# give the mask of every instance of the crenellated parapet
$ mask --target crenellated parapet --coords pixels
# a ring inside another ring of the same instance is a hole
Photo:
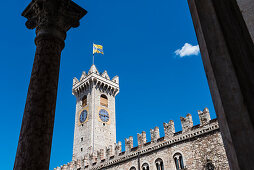
[[[198,113],[200,121],[200,125],[202,126],[208,124],[211,119],[210,116],[209,110],[210,109],[206,108],[202,111],[198,110]]]
[[[97,154],[94,152],[93,152],[89,154],[89,160],[91,164],[95,164],[93,163],[97,162]]]
[[[109,80],[110,80],[109,76],[106,70],[100,75],[103,77]]]
[[[175,132],[175,130],[174,121],[172,120],[170,120],[169,123],[163,123],[164,130],[165,138],[169,138],[173,136]]]
[[[184,118],[182,117],[180,118],[182,126],[182,131],[176,133],[174,123],[171,119],[168,123],[163,123],[165,137],[160,137],[159,127],[156,126],[155,128],[150,130],[151,140],[152,141],[148,142],[145,130],[137,134],[138,146],[136,147],[133,146],[133,137],[131,136],[125,139],[125,151],[122,151],[122,146],[121,142],[115,143],[114,147],[111,145],[105,148],[99,150],[95,152],[97,154],[89,154],[89,157],[86,156],[81,160],[72,161],[70,164],[64,165],[57,169],[56,168],[53,170],[65,170],[62,168],[66,168],[74,167],[83,166],[85,170],[97,170],[112,166],[112,165],[121,163],[121,162],[138,157],[138,155],[147,154],[161,149],[166,147],[170,147],[178,143],[181,143],[208,133],[212,133],[215,131],[219,131],[219,127],[218,123],[216,119],[211,120],[209,111],[206,107],[203,111],[198,111],[199,116],[200,120],[200,124],[193,126],[192,116],[189,114]]]
[[[130,137],[125,139],[125,150],[126,152],[130,152],[133,147],[133,138],[131,135]]]
[[[156,126],[154,129],[150,129],[151,141],[151,142],[155,142],[160,138],[159,127]]]
[[[112,155],[113,157],[113,146],[112,145],[108,145],[110,146],[106,147],[106,156],[108,160]]]
[[[182,131],[185,132],[189,130],[193,127],[193,123],[191,114],[188,113],[184,119],[184,117],[180,117],[182,127]]]
[[[137,134],[138,144],[139,147],[143,147],[144,145],[147,141],[146,136],[146,132],[144,131],[143,130],[141,134],[137,133],[139,134]]]
[[[119,84],[119,78],[120,77],[116,76],[112,79],[113,82]]]
[[[115,143],[115,155],[119,155],[122,151],[122,143],[120,141],[117,143]]]
[[[111,95],[117,95],[119,92],[119,78],[120,77],[116,76],[112,79],[111,80],[106,70],[101,74],[99,72],[95,66],[96,65],[92,65],[87,75],[86,72],[83,72],[80,79],[79,81],[75,76],[73,79],[73,86],[72,91],[73,95],[77,96],[77,97],[85,91],[92,87],[94,84],[99,90]]]
[[[85,71],[83,71],[81,76],[80,81],[82,81],[85,77],[86,79],[87,75]],[[76,77],[76,79],[77,79],[77,78]],[[79,81],[78,80],[78,82],[79,82]],[[74,84],[73,83],[73,85],[74,85]]]
[[[77,161],[72,161],[66,164],[62,165],[59,167],[54,168],[54,170],[75,170],[79,168],[81,168],[82,165],[81,164],[82,161],[80,160],[75,160]]]

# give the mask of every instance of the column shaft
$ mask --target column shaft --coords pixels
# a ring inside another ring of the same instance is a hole
[[[56,101],[57,95],[58,80],[59,74],[60,60],[61,52],[64,46],[64,42],[61,41],[54,38],[40,38],[36,40],[37,47],[29,86],[25,108],[22,123],[17,152],[15,162],[14,169],[28,169],[34,170],[36,169],[45,170],[49,168],[49,164],[51,147],[54,123]]]
[[[50,158],[52,141],[56,103],[58,83],[61,51],[64,47],[64,41],[66,37],[66,33],[70,28],[79,26],[79,20],[88,12],[70,0],[33,0],[26,8],[21,15],[27,18],[26,26],[30,29],[36,28],[36,34],[35,43],[37,47],[35,55],[25,107],[17,150],[14,167],[15,170],[45,170],[49,169]]]

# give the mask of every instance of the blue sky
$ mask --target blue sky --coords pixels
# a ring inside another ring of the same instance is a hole
[[[111,79],[117,74],[120,78],[120,94],[116,97],[117,139],[124,143],[124,138],[134,136],[134,144],[137,145],[136,134],[146,130],[148,140],[150,140],[149,129],[158,126],[163,137],[163,122],[174,120],[177,131],[181,130],[180,117],[190,112],[193,116],[194,124],[199,124],[197,110],[202,110],[207,106],[210,110],[212,118],[216,118],[200,54],[198,52],[197,41],[188,7],[186,0],[162,0],[158,1],[146,0],[124,0],[120,1],[114,0],[76,0],[76,2],[89,12],[81,21],[80,27],[70,30],[67,35],[66,46],[62,53],[55,122],[50,169],[68,162],[72,160],[72,148],[74,128],[75,98],[71,93],[73,77],[80,78],[82,71],[88,71],[92,63],[92,42],[104,45],[104,55],[95,55],[95,64],[100,72],[107,70]],[[0,142],[1,150],[0,159],[2,163],[2,169],[12,169],[14,161],[30,77],[35,51],[34,39],[35,35],[34,30],[28,30],[25,26],[26,19],[21,17],[21,13],[31,0],[14,0],[12,1],[3,1],[0,7],[1,21],[0,30],[1,34],[0,45],[1,59],[0,66],[0,76],[2,80],[0,86],[0,105],[2,109],[1,113],[2,117],[0,126],[2,135]],[[189,54],[197,54],[187,56]]]

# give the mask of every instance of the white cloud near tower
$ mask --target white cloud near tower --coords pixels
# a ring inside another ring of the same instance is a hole
[[[181,58],[186,57],[184,56],[198,55],[200,51],[199,46],[199,45],[194,46],[188,43],[185,43],[183,47],[181,49],[177,49],[175,52],[175,54]]]

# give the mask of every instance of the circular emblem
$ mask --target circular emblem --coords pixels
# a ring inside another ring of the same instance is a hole
[[[86,119],[87,117],[87,110],[83,110],[80,114],[80,118],[79,119],[82,124]]]
[[[109,116],[108,112],[104,109],[102,109],[99,111],[99,115],[100,119],[104,122],[108,122],[109,120]]]

